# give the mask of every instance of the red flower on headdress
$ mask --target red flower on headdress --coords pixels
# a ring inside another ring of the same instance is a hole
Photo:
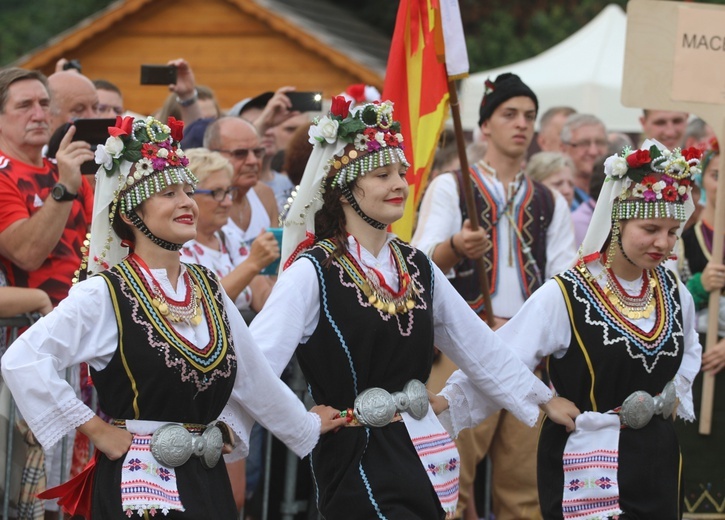
[[[671,185],[668,185],[663,188],[662,192],[662,196],[665,201],[671,202],[676,201],[678,193],[677,188]]]
[[[337,96],[332,99],[331,112],[332,115],[341,117],[342,119],[346,118],[349,114],[349,109],[351,104],[351,100],[346,100],[344,96]]]
[[[651,188],[657,181],[657,180],[654,176],[650,175],[649,175],[645,176],[640,183],[648,188]]]
[[[719,154],[719,143],[716,137],[712,136],[714,137],[711,137],[708,143],[708,149],[714,152],[714,153]]]
[[[384,134],[384,139],[387,146],[389,146],[394,147],[398,145],[398,141],[395,135],[389,132]]]
[[[702,151],[695,147],[690,147],[681,151],[682,154],[686,161],[689,161],[693,159],[700,159],[702,155]]]
[[[627,156],[626,160],[630,168],[637,168],[644,165],[649,164],[651,161],[649,150],[637,150]]]
[[[172,139],[177,142],[182,140],[183,136],[183,132],[184,122],[177,120],[175,117],[171,116],[168,119],[168,126],[170,127],[171,135]]]
[[[150,143],[144,143],[141,149],[141,153],[144,158],[152,159],[155,158],[159,148]]]
[[[118,137],[124,135],[130,135],[133,126],[134,118],[133,116],[127,116],[122,118],[121,116],[117,116],[115,126],[108,128],[109,134],[114,137]]]
[[[365,84],[355,84],[348,86],[345,92],[357,103],[361,103],[361,102],[365,101]]]
[[[495,91],[495,84],[488,79],[487,78],[484,82],[484,89],[486,96],[494,91]]]

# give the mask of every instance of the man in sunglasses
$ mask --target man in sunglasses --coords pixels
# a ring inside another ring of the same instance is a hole
[[[236,188],[229,221],[222,230],[227,238],[230,254],[236,266],[248,255],[250,244],[262,231],[277,225],[278,217],[277,205],[273,190],[259,181],[260,168],[265,155],[265,149],[261,144],[257,131],[251,123],[239,117],[227,116],[218,119],[208,125],[204,135],[204,147],[222,154],[231,162],[234,172],[232,183]]]

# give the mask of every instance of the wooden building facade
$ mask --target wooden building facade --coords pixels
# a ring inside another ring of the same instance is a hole
[[[359,83],[374,85],[381,90],[390,39],[361,24],[351,15],[322,0],[120,0],[15,62],[15,66],[38,69],[49,76],[60,58],[77,59],[81,62],[84,74],[91,79],[107,79],[122,89],[127,109],[143,114],[152,113],[163,104],[168,92],[165,86],[140,86],[140,64],[164,64],[171,59],[184,58],[191,64],[198,84],[207,85],[213,89],[222,108],[228,108],[241,99],[286,85],[293,85],[299,90],[320,90],[328,98],[341,92],[350,84]]]

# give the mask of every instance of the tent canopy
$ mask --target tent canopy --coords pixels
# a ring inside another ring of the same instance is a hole
[[[493,80],[502,72],[514,72],[538,95],[540,114],[554,106],[570,106],[582,113],[590,113],[602,119],[609,131],[638,132],[642,129],[638,121],[641,110],[624,107],[621,103],[621,93],[626,33],[626,15],[619,5],[609,4],[605,9],[586,25],[567,39],[535,57],[502,67],[474,74],[462,81],[460,96],[463,128],[471,130],[478,126],[478,111],[483,95],[483,85],[486,78]]]

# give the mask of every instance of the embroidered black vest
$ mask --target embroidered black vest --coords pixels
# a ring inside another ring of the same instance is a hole
[[[552,221],[555,205],[554,196],[548,188],[540,183],[524,177],[518,191],[525,195],[513,206],[513,217],[517,227],[520,231],[524,244],[519,239],[514,239],[514,252],[519,272],[519,278],[522,282],[520,289],[526,300],[544,281],[547,258],[547,230]],[[498,270],[504,252],[499,251],[498,223],[500,219],[508,217],[500,213],[504,208],[499,207],[483,181],[483,173],[475,165],[471,167],[470,177],[473,188],[473,193],[480,224],[488,234],[493,246],[484,256],[484,263],[489,274],[489,286],[492,295],[497,292]],[[484,310],[479,278],[474,268],[474,261],[465,258],[455,266],[455,278],[450,281],[475,312],[479,313]],[[459,189],[462,220],[468,218],[464,192],[461,188],[463,180],[461,170],[455,170]],[[529,247],[533,263],[524,249]]]
[[[560,359],[549,356],[548,367],[552,383],[560,395],[573,401],[581,411],[605,412],[622,405],[623,400],[636,390],[643,390],[653,395],[659,394],[667,382],[673,379],[682,361],[685,339],[677,280],[672,272],[660,266],[653,273],[658,285],[654,289],[656,323],[650,332],[643,332],[620,314],[585,268],[576,267],[554,277],[560,286],[569,313],[571,328],[571,342],[567,353]],[[583,377],[572,378],[571,374],[583,374]]]
[[[369,387],[381,387],[391,392],[402,390],[406,382],[413,378],[426,382],[433,361],[433,320],[432,316],[433,286],[433,273],[430,261],[424,254],[401,241],[395,240],[390,245],[391,251],[402,264],[402,270],[408,272],[417,291],[414,308],[394,315],[375,308],[354,281],[359,275],[346,261],[337,259],[328,266],[325,261],[334,249],[334,244],[326,239],[301,255],[311,261],[317,273],[320,291],[320,312],[318,325],[309,340],[297,348],[297,356],[315,401],[343,409],[352,407],[355,397]]]
[[[142,282],[141,275],[127,260],[99,274],[107,283],[115,311],[118,330],[118,347],[107,367],[100,371],[91,370],[91,375],[98,392],[100,406],[105,413],[117,419],[133,419],[197,423],[206,424],[218,418],[230,395],[234,384],[237,362],[219,283],[211,272],[198,265],[185,264],[193,283],[201,288],[201,301],[210,337],[208,344],[197,346],[174,331],[151,303],[151,296]]]

